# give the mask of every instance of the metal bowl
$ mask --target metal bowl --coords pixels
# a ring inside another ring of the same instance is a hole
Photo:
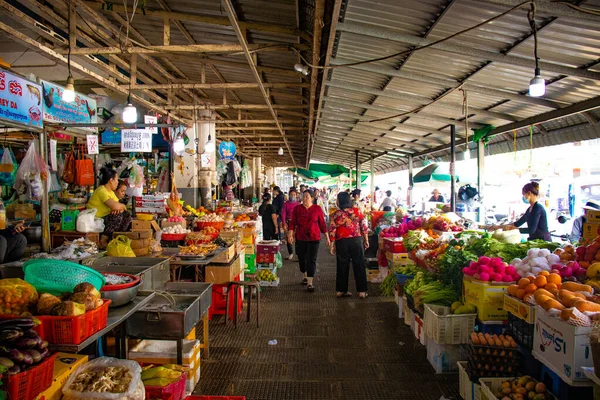
[[[110,308],[122,306],[132,301],[137,295],[138,291],[140,287],[140,283],[136,285],[125,289],[110,291],[101,291],[102,298],[111,300]]]
[[[42,239],[42,227],[40,226],[30,226],[21,233],[26,237],[28,244],[34,244],[41,243]]]
[[[63,197],[59,197],[58,199],[60,203],[71,205],[79,205],[87,203],[87,198],[81,197],[72,197],[67,198]]]

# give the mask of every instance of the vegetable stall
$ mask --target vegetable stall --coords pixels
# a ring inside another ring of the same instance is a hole
[[[592,371],[600,371],[599,330],[596,321],[600,321],[600,293],[596,293],[600,276],[600,263],[596,257],[600,250],[600,237],[579,247],[541,241],[524,241],[518,231],[475,231],[452,227],[451,219],[442,214],[428,218],[403,219],[380,232],[380,271],[386,275],[380,287],[383,294],[394,295],[399,307],[399,315],[427,349],[427,357],[437,373],[458,372],[463,399],[541,399],[592,398],[592,382],[599,380]],[[442,230],[441,219],[447,223]]]

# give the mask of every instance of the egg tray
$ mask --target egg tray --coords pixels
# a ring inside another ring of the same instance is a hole
[[[502,360],[519,359],[520,355],[518,348],[511,348],[491,346],[477,345],[470,344],[469,347],[469,354],[472,356],[486,357],[493,358],[498,358]]]

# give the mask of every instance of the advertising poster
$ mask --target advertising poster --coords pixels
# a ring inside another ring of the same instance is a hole
[[[62,94],[64,87],[46,81],[42,81],[43,99],[43,120],[50,123],[89,124],[97,123],[96,106],[96,100],[87,96],[75,92],[75,100],[72,102],[64,102],[62,99]],[[77,128],[84,131],[97,132],[97,128]]]
[[[43,126],[42,117],[42,89],[38,84],[31,82],[3,70],[0,70],[0,119],[10,122],[42,129]]]

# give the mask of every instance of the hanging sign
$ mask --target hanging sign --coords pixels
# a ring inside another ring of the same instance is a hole
[[[158,118],[155,116],[148,115],[144,115],[144,124],[157,124]],[[152,134],[158,134],[158,128],[156,127],[145,127],[145,130],[151,133]]]
[[[98,135],[86,135],[88,154],[92,155],[99,154],[98,139]]]
[[[222,141],[219,146],[219,154],[222,161],[227,163],[233,161],[236,153],[236,147],[234,143],[230,141],[226,142]]]
[[[32,126],[38,128],[42,128],[43,124],[42,119],[42,94],[41,86],[0,69],[0,119],[24,125]]]
[[[152,134],[144,129],[125,129],[121,131],[121,152],[152,152]]]
[[[201,154],[201,167],[203,168],[207,168],[211,166],[212,156],[211,154],[203,154],[205,153]]]
[[[75,100],[72,102],[63,102],[62,97],[64,87],[46,81],[42,81],[43,97],[43,120],[52,123],[62,123],[93,124],[97,123],[97,119],[96,100],[92,98],[75,92]],[[82,128],[76,128],[84,131],[97,132],[97,128],[93,127],[86,127]]]

